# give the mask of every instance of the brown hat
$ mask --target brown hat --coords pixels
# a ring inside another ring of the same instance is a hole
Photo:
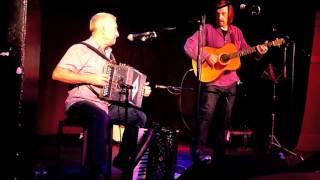
[[[220,0],[216,1],[214,5],[215,9],[219,9],[232,4],[230,1],[226,0]]]

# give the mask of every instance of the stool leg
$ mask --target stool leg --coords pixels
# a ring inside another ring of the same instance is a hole
[[[58,179],[62,179],[62,160],[61,156],[62,150],[62,142],[63,134],[64,122],[62,121],[60,121],[58,126],[57,143],[57,157],[56,162],[57,160],[56,165],[56,172]]]
[[[80,164],[81,162],[81,167],[84,167],[85,165],[85,161],[87,153],[87,139],[88,131],[89,130],[85,129],[83,131],[83,140],[81,152],[81,160]]]
[[[107,142],[106,149],[107,157],[106,155],[107,161],[107,166],[106,179],[111,179],[112,171],[112,140],[113,130],[113,126],[111,125],[110,124],[109,135]]]
[[[244,136],[244,147],[247,148],[248,139],[248,135],[246,133]]]

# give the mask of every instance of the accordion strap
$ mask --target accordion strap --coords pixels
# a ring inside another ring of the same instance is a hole
[[[112,60],[108,58],[96,48],[89,44],[85,42],[81,42],[80,44],[82,44],[86,46],[97,54],[104,59],[105,59],[109,62],[111,63],[115,63],[115,60]],[[89,83],[87,86],[89,89],[90,90],[98,97],[101,99],[99,94]]]
[[[101,99],[99,93],[94,89],[93,88],[91,85],[87,85],[87,86],[89,89],[90,90],[98,97]]]
[[[97,54],[104,59],[105,59],[109,62],[115,64],[116,64],[116,61],[106,57],[105,54],[101,53],[98,49],[89,44],[85,42],[81,42],[80,44],[82,44],[86,46]]]

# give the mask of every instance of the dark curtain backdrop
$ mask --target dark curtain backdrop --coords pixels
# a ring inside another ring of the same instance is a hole
[[[320,97],[319,99],[318,94],[320,87],[320,79],[318,73],[320,69],[320,40],[319,42],[320,34],[320,11],[318,11],[316,15],[314,30],[314,37],[312,51],[311,61],[309,73],[307,92],[306,103],[301,133],[300,134],[298,143],[296,149],[301,151],[318,152],[320,151],[320,147],[318,141],[320,134],[320,121],[319,123],[320,112],[317,108],[320,104]]]
[[[113,13],[118,17],[119,29],[121,35],[113,49],[118,61],[133,66],[146,74],[153,86],[157,84],[179,86],[183,76],[191,67],[190,59],[183,53],[183,45],[187,37],[191,35],[199,26],[197,22],[203,14],[207,14],[207,20],[211,21],[207,6],[212,2],[208,0],[202,0],[195,2],[174,2],[167,0],[158,1],[96,0],[41,1],[37,0],[2,0],[0,4],[0,58],[2,66],[1,74],[2,130],[0,135],[2,144],[1,164],[6,166],[0,174],[0,179],[19,178],[31,172],[32,150],[34,146],[34,135],[56,135],[58,121],[64,117],[64,101],[67,91],[67,86],[51,80],[51,72],[69,46],[88,37],[88,22],[90,17],[98,11],[105,11]],[[236,8],[236,15],[235,24],[242,28],[245,36],[250,44],[254,45],[277,37],[288,36],[290,40],[287,59],[288,77],[280,80],[277,86],[276,123],[276,134],[282,144],[289,147],[294,147],[298,138],[302,125],[304,134],[308,136],[318,132],[314,125],[318,117],[317,111],[313,108],[318,97],[310,96],[309,92],[315,93],[318,86],[311,86],[312,77],[308,79],[312,42],[319,42],[317,37],[313,37],[314,32],[315,10],[319,8],[319,3],[314,0],[310,0],[302,2],[285,2],[273,0],[264,1],[256,0],[249,1],[233,0]],[[233,122],[235,128],[243,127],[244,123],[255,131],[255,136],[258,144],[268,143],[267,136],[270,132],[272,104],[272,81],[260,77],[271,62],[281,76],[283,67],[283,48],[274,48],[259,62],[253,62],[244,60],[238,72],[243,82],[238,91],[239,95],[236,102]],[[145,99],[143,106],[151,121],[157,121],[164,125],[180,130],[182,137],[190,138],[190,134],[185,125],[192,126],[194,119],[194,93],[186,90],[181,96],[175,96],[162,89],[154,89],[151,97]],[[138,33],[152,30],[157,31],[159,37],[152,41],[144,42],[129,42],[125,37],[130,33]],[[243,2],[248,3],[247,8],[257,3],[261,8],[261,13],[258,17],[250,15],[250,7],[240,12],[239,5]],[[306,136],[300,136],[300,143],[297,149],[308,150],[312,149],[313,140],[303,141]],[[195,87],[195,76],[190,72],[186,74],[184,84],[188,87]],[[314,69],[316,65],[311,67],[310,76],[314,77],[318,75]],[[21,65],[23,74],[15,73]],[[163,31],[163,28],[174,28],[172,31]],[[292,44],[295,44],[295,54],[292,53]],[[2,56],[2,52],[10,52],[8,56]],[[295,68],[291,68],[294,59]],[[317,59],[316,52],[312,58]],[[306,103],[308,108],[304,114]]]
[[[198,28],[197,19],[209,11],[207,7],[211,1],[200,1],[196,3],[180,2],[174,6],[172,1],[145,1],[133,2],[120,1],[84,0],[82,1],[47,1],[43,3],[41,55],[39,93],[39,112],[37,130],[38,134],[56,134],[58,121],[64,117],[64,100],[67,94],[67,85],[51,80],[51,72],[69,46],[85,39],[89,36],[88,31],[88,22],[91,16],[99,11],[106,11],[115,14],[118,18],[120,35],[113,49],[118,61],[131,65],[147,75],[149,80],[153,85],[157,84],[179,86],[183,76],[191,67],[190,59],[184,54],[183,47],[185,40]],[[296,51],[292,56],[292,47],[288,45],[288,55],[287,59],[288,77],[279,81],[277,92],[279,98],[277,104],[278,115],[276,121],[276,133],[280,135],[280,140],[292,147],[295,143],[300,130],[300,125],[304,109],[305,95],[310,56],[314,18],[314,6],[309,3],[302,10],[298,4],[291,3],[290,9],[286,4],[280,4],[276,1],[256,1],[262,8],[260,16],[251,16],[249,12],[239,10],[240,1],[234,1],[236,5],[236,15],[235,24],[242,28],[245,36],[251,45],[262,43],[266,40],[272,40],[277,37],[289,36],[291,41],[295,41]],[[239,97],[236,104],[234,120],[235,127],[240,127],[244,122],[258,134],[260,143],[268,142],[266,138],[271,129],[271,117],[272,83],[267,79],[262,79],[261,75],[270,62],[279,70],[280,77],[283,66],[283,48],[271,48],[268,54],[259,62],[243,61],[242,67],[238,72],[244,84],[239,88]],[[192,125],[194,117],[194,92],[184,92],[182,96],[182,108],[179,107],[179,96],[173,95],[162,89],[154,89],[150,98],[144,98],[143,106],[151,120],[181,130],[183,136],[191,137],[182,120],[179,112],[181,108],[187,125]],[[152,41],[142,42],[130,42],[126,38],[129,33],[137,33],[154,30],[158,33],[158,37]],[[186,86],[195,87],[195,80],[191,71],[185,78]],[[175,30],[166,31],[162,29],[174,26]],[[296,60],[296,68],[292,69],[292,59]],[[299,22],[303,23],[303,28],[297,27]],[[207,18],[209,22],[211,17],[208,13]],[[298,17],[304,20],[297,22]],[[295,76],[292,81],[292,71]]]

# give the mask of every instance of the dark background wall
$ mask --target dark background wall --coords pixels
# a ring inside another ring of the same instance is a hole
[[[131,65],[147,75],[152,85],[158,84],[176,86],[180,86],[183,75],[191,68],[191,60],[184,54],[183,47],[185,41],[198,27],[197,21],[203,14],[207,14],[207,22],[211,17],[207,7],[212,2],[208,0],[202,0],[195,2],[174,2],[167,0],[158,1],[96,0],[42,1],[36,0],[22,1],[9,1],[1,1],[0,51],[6,51],[12,47],[12,56],[6,57],[0,57],[2,65],[1,76],[5,85],[0,93],[5,96],[3,104],[8,105],[0,111],[8,129],[4,134],[17,131],[23,135],[25,132],[16,127],[17,120],[22,120],[22,125],[35,135],[54,135],[57,130],[58,120],[63,119],[64,105],[64,100],[66,96],[67,85],[51,80],[51,74],[55,66],[69,46],[89,37],[88,22],[91,16],[99,11],[106,11],[115,14],[118,18],[120,35],[113,49],[118,61]],[[304,108],[313,36],[315,11],[320,8],[314,0],[310,0],[303,2],[281,2],[274,0],[263,1],[259,0],[246,1],[234,0],[236,11],[235,24],[242,28],[247,41],[252,45],[262,43],[266,40],[272,40],[277,37],[289,36],[291,41],[295,43],[295,52],[293,57],[292,42],[287,48],[287,58],[288,77],[284,79],[281,77],[283,66],[283,56],[284,48],[272,48],[260,62],[247,61],[244,57],[241,68],[238,72],[243,83],[239,88],[239,95],[235,106],[234,127],[242,127],[244,122],[257,133],[258,141],[262,143],[266,142],[266,135],[270,132],[272,104],[272,83],[268,80],[260,78],[270,62],[274,65],[281,80],[277,86],[277,105],[276,132],[281,142],[288,146],[293,147],[299,134]],[[194,93],[189,91],[183,92],[181,96],[173,95],[162,89],[154,89],[151,97],[144,99],[144,108],[151,120],[181,130],[181,137],[190,138],[190,134],[184,124],[192,126],[194,117]],[[152,41],[142,42],[130,42],[126,38],[129,33],[137,33],[155,30],[159,36]],[[260,5],[262,14],[253,17],[248,10],[239,11],[240,3],[246,3],[248,8],[252,5]],[[191,72],[186,75],[184,85],[191,87],[195,86],[195,76]],[[25,72],[22,78],[23,86],[21,86],[21,76],[16,74],[16,69],[22,62]],[[18,106],[24,100],[24,118],[17,117]],[[291,68],[293,59],[295,63],[295,69]],[[164,29],[169,27],[176,29],[168,31]],[[26,35],[21,40],[21,33]],[[20,17],[18,22],[15,17]],[[10,118],[4,118],[7,114]]]
[[[91,16],[99,11],[106,11],[115,14],[118,18],[120,36],[113,49],[118,61],[131,65],[147,75],[152,85],[158,84],[176,86],[180,85],[185,74],[184,86],[195,87],[195,78],[192,72],[186,73],[191,67],[191,60],[184,54],[183,47],[185,41],[198,27],[196,21],[200,19],[201,15],[206,14],[209,22],[211,17],[207,7],[212,2],[208,0],[202,0],[195,2],[174,2],[167,0],[158,1],[96,0],[41,1],[37,0],[14,1],[8,0],[0,2],[0,52],[10,51],[10,56],[0,56],[2,66],[1,75],[2,81],[1,92],[3,106],[1,111],[4,129],[1,134],[1,140],[6,148],[1,157],[1,163],[14,162],[12,167],[22,167],[20,160],[26,160],[25,155],[32,153],[34,135],[54,135],[57,130],[58,120],[63,119],[64,105],[64,100],[66,96],[67,86],[51,80],[51,74],[55,66],[69,46],[88,37],[88,22]],[[303,117],[309,68],[313,37],[315,12],[319,7],[315,0],[309,0],[302,2],[287,2],[272,0],[233,0],[236,8],[236,15],[235,24],[242,28],[247,41],[252,45],[279,37],[289,36],[291,42],[287,49],[287,58],[288,78],[281,77],[284,64],[284,48],[272,48],[260,62],[249,61],[243,58],[242,66],[238,72],[243,83],[239,88],[239,95],[235,105],[234,122],[234,128],[242,128],[244,123],[255,131],[258,143],[264,144],[271,127],[271,111],[276,109],[276,133],[281,143],[293,148],[300,132]],[[145,98],[143,106],[151,121],[156,121],[181,131],[181,137],[190,138],[190,133],[185,125],[192,126],[194,119],[195,94],[191,91],[184,91],[181,96],[173,95],[162,89],[154,89],[151,97]],[[273,64],[280,79],[277,85],[277,100],[276,105],[272,107],[272,81],[260,77],[271,62]],[[144,42],[129,42],[126,38],[129,33],[136,33],[155,30],[159,36],[155,40]],[[246,3],[248,7],[259,4],[262,13],[258,16],[251,16],[249,10],[239,11],[240,3]],[[17,74],[16,69],[22,65],[24,74]],[[170,31],[162,30],[169,27],[175,29]],[[32,172],[25,168],[20,168],[24,172]],[[291,68],[294,59],[295,69]],[[293,43],[296,47],[293,54]],[[25,146],[28,151],[22,151]]]
[[[69,46],[88,37],[88,21],[93,14],[99,11],[105,11],[113,13],[118,17],[120,35],[113,49],[118,61],[131,65],[147,75],[152,85],[157,84],[179,86],[183,76],[191,66],[190,59],[184,54],[183,45],[187,37],[197,30],[198,26],[194,21],[198,19],[206,12],[208,22],[211,17],[207,7],[211,1],[200,1],[196,3],[179,3],[175,5],[170,1],[155,1],[151,2],[145,1],[134,2],[120,1],[56,1],[43,3],[43,18],[41,52],[39,104],[39,119],[37,127],[39,134],[51,134],[56,133],[57,121],[63,118],[64,103],[63,102],[66,95],[66,85],[52,81],[50,77],[54,67]],[[238,72],[243,83],[239,91],[239,96],[235,110],[235,128],[245,121],[249,127],[255,129],[262,141],[266,141],[265,136],[269,133],[271,124],[272,98],[272,81],[260,78],[263,72],[271,62],[276,69],[280,80],[277,86],[277,109],[276,129],[281,135],[281,140],[294,144],[299,131],[304,106],[305,90],[313,31],[315,4],[311,3],[300,4],[291,2],[288,4],[275,1],[247,1],[248,8],[253,4],[261,6],[261,14],[257,16],[251,16],[249,11],[239,11],[239,5],[243,1],[234,1],[236,9],[236,15],[235,24],[242,28],[247,41],[252,45],[262,43],[266,40],[273,40],[277,37],[289,36],[296,46],[295,57],[292,56],[292,45],[287,46],[287,65],[288,71],[287,78],[282,78],[283,58],[284,48],[272,48],[266,56],[259,62],[246,61],[245,57],[241,68]],[[183,135],[189,136],[179,113],[182,108],[184,120],[191,126],[193,121],[194,93],[185,91],[182,96],[182,107],[179,106],[179,96],[173,95],[162,89],[154,89],[151,97],[144,99],[144,108],[152,121],[157,121],[161,123],[181,130]],[[153,29],[158,33],[158,37],[152,41],[142,42],[130,42],[126,38],[129,33],[152,31]],[[186,76],[185,83],[191,86],[195,85],[194,76],[190,73]],[[295,60],[294,81],[292,79],[292,60]],[[169,26],[177,29],[170,31],[161,31]],[[296,134],[291,136],[293,130]]]

